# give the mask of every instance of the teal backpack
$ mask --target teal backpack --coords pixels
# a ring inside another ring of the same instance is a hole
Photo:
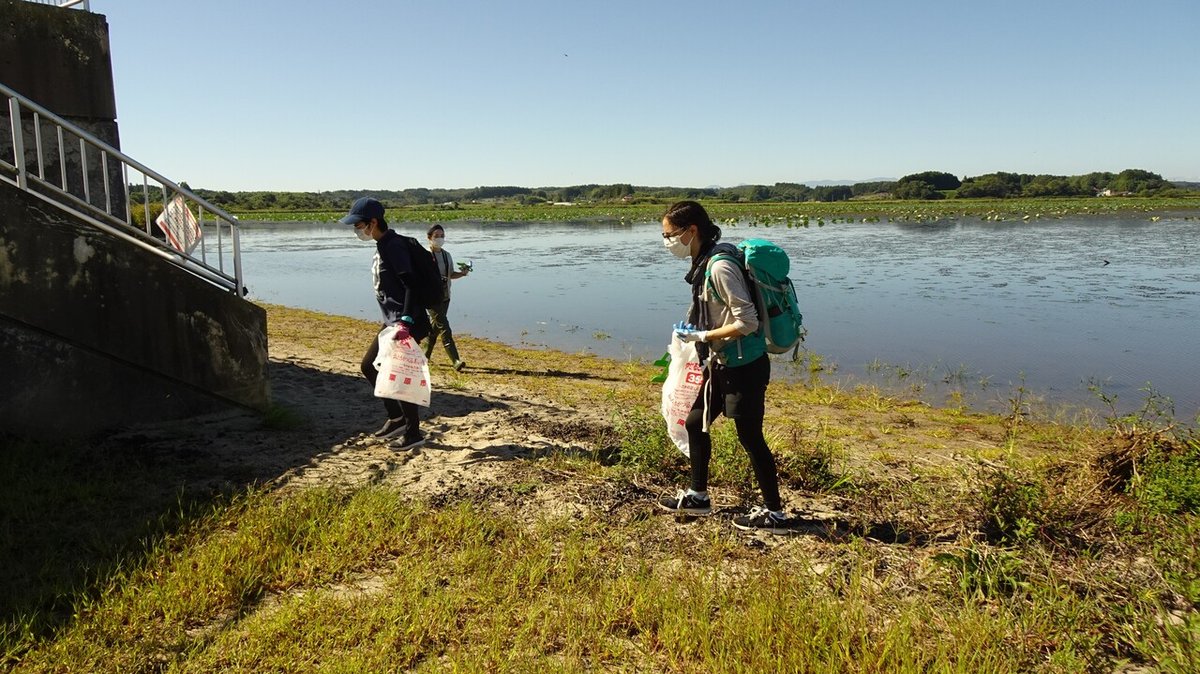
[[[806,333],[793,284],[789,277],[790,261],[785,250],[772,242],[760,239],[747,239],[736,245],[741,258],[725,253],[718,253],[709,260],[709,269],[714,261],[721,259],[733,261],[744,270],[757,307],[760,325],[758,333],[765,337],[767,351],[771,353],[784,353],[793,350],[792,360],[797,360],[800,346]]]

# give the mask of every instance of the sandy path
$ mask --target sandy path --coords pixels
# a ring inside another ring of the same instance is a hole
[[[428,495],[498,482],[513,468],[511,459],[537,456],[557,450],[588,451],[581,443],[547,437],[536,432],[571,419],[578,424],[585,415],[522,390],[488,383],[486,391],[470,382],[469,368],[453,388],[438,388],[439,375],[447,371],[436,365],[433,369],[434,391],[430,407],[422,409],[422,430],[428,441],[424,447],[400,453],[390,443],[370,436],[385,420],[383,408],[358,370],[358,363],[314,353],[298,345],[272,344],[270,370],[273,403],[297,419],[283,423],[283,430],[263,428],[260,419],[250,412],[233,412],[207,417],[189,427],[192,434],[208,436],[205,449],[242,468],[233,472],[253,475],[256,480],[287,489],[319,485],[348,487],[371,483],[397,485],[413,495]],[[179,433],[180,429],[165,425],[161,428],[167,436]],[[597,418],[583,423],[605,423]]]

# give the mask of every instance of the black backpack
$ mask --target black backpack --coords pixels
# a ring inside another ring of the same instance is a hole
[[[404,243],[408,252],[413,271],[410,277],[412,287],[408,288],[416,302],[426,309],[439,305],[444,300],[444,290],[442,277],[432,254],[421,245],[416,238],[400,235],[398,236]]]

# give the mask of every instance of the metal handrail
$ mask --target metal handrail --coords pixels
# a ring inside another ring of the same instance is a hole
[[[239,228],[237,218],[183,187],[169,180],[87,132],[0,83],[0,92],[8,101],[1,115],[8,111],[13,163],[0,155],[0,179],[74,214],[96,227],[159,255],[195,275],[241,296],[246,294],[241,265]],[[151,196],[160,197],[164,208],[177,196],[182,197],[186,206],[196,215],[202,233],[196,248],[190,254],[176,249],[152,235],[150,209]],[[131,221],[131,180],[138,180],[145,222],[144,231]],[[57,175],[47,176],[47,157],[58,162]],[[216,241],[212,242],[204,230],[206,226],[215,228]],[[52,143],[43,137],[43,126],[49,127]],[[27,135],[33,140],[32,154],[26,149]],[[26,111],[30,112],[32,130],[26,128]]]
[[[38,4],[53,5],[62,8],[78,7],[84,11],[90,11],[89,0],[26,0]]]

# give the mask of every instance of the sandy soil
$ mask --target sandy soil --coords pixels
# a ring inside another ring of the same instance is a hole
[[[523,390],[488,384],[486,391],[474,386],[463,376],[454,390],[437,390],[438,366],[434,368],[435,387],[430,407],[422,409],[422,430],[428,441],[424,447],[404,452],[396,451],[392,441],[379,441],[371,435],[387,419],[382,405],[358,370],[358,363],[314,353],[299,347],[273,345],[269,367],[273,403],[296,419],[282,422],[283,428],[266,428],[261,417],[253,412],[236,410],[192,418],[189,423],[168,422],[138,425],[109,440],[131,442],[167,453],[173,448],[184,458],[201,452],[207,460],[196,464],[224,467],[207,477],[215,488],[222,481],[263,483],[285,490],[315,485],[348,486],[379,482],[399,486],[416,495],[430,495],[467,485],[494,482],[511,469],[505,465],[515,458],[537,456],[557,450],[588,451],[582,443],[542,436],[536,429],[561,424],[567,415],[588,424],[604,423]]]

